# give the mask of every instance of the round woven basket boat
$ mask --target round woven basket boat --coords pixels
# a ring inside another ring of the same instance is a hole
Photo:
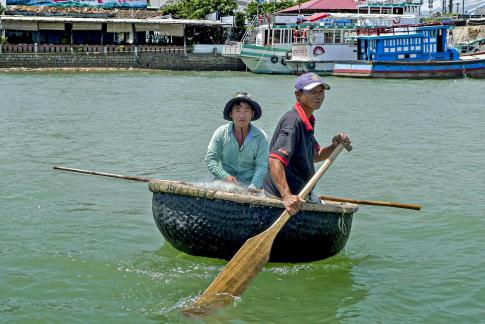
[[[153,193],[152,208],[155,221],[164,238],[177,249],[192,255],[228,259],[232,257],[247,239],[264,231],[285,211],[281,200],[243,194],[237,194],[203,188],[185,183],[173,181],[157,180],[149,183],[149,188]],[[343,249],[348,239],[351,229],[353,214],[358,208],[355,204],[328,202],[324,205],[304,203],[300,212],[293,216],[282,229],[275,239],[270,256],[271,262],[306,262],[324,259],[334,255]]]

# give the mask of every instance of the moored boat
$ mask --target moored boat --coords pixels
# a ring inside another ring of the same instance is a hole
[[[314,55],[310,44],[300,45],[294,45],[292,51],[294,59],[286,61],[288,65],[305,73],[305,67],[311,67],[314,72],[321,74],[329,74],[337,76],[363,77],[374,78],[412,78],[416,79],[431,78],[449,78],[472,77],[476,78],[485,77],[485,55],[461,56],[455,48],[449,48],[447,44],[447,31],[453,26],[438,24],[421,24],[415,25],[357,29],[357,58],[353,60],[342,60],[331,62],[333,66],[327,66],[331,63]]]
[[[149,188],[153,193],[152,208],[155,221],[164,238],[177,249],[192,255],[226,259],[230,259],[244,243],[248,239],[267,229],[281,214],[284,210],[281,200],[245,194],[227,192],[181,182],[157,180],[149,182]],[[304,203],[300,212],[292,217],[277,236],[274,242],[270,258],[271,262],[306,262],[325,259],[339,253],[344,247],[349,237],[352,224],[353,214],[359,209],[355,204],[328,202],[323,205]]]
[[[233,41],[226,43],[223,49],[223,56],[240,58],[251,72],[263,74],[295,74],[312,70],[311,64],[303,69],[287,64],[288,60],[292,59],[292,45],[308,43],[312,46],[312,50],[318,58],[330,63],[325,69],[333,68],[333,60],[352,60],[357,58],[357,47],[354,40],[356,29],[365,26],[387,26],[399,21],[399,23],[407,22],[412,23],[417,20],[417,16],[410,14],[364,14],[342,13],[316,13],[312,15],[260,15],[253,20],[240,42]]]

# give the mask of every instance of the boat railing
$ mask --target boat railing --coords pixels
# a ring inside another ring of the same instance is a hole
[[[357,36],[371,36],[373,35],[378,36],[382,34],[407,34],[414,33],[421,27],[426,27],[444,25],[440,23],[431,23],[429,24],[419,24],[401,25],[381,27],[361,28],[357,28]]]
[[[374,5],[395,5],[410,4],[421,5],[423,4],[423,0],[366,0],[362,1],[359,1],[359,5],[363,5],[363,6],[371,4]]]

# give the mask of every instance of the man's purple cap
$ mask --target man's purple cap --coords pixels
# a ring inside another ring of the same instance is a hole
[[[319,85],[323,85],[324,89],[326,90],[330,90],[330,86],[322,81],[322,80],[317,74],[313,73],[305,73],[297,78],[295,85],[296,90],[310,90],[314,88]]]

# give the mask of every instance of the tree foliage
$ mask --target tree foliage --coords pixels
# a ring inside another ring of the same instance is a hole
[[[258,14],[274,13],[276,12],[290,7],[296,5],[298,0],[282,0],[271,2],[267,2],[259,3],[255,0],[252,0],[248,5],[245,11],[247,19],[250,20],[254,16]]]
[[[216,12],[218,12],[220,16],[232,16],[237,8],[237,4],[235,0],[180,0],[168,4],[161,8],[162,14],[171,14],[171,15],[179,18],[196,19],[204,19],[206,15]]]

